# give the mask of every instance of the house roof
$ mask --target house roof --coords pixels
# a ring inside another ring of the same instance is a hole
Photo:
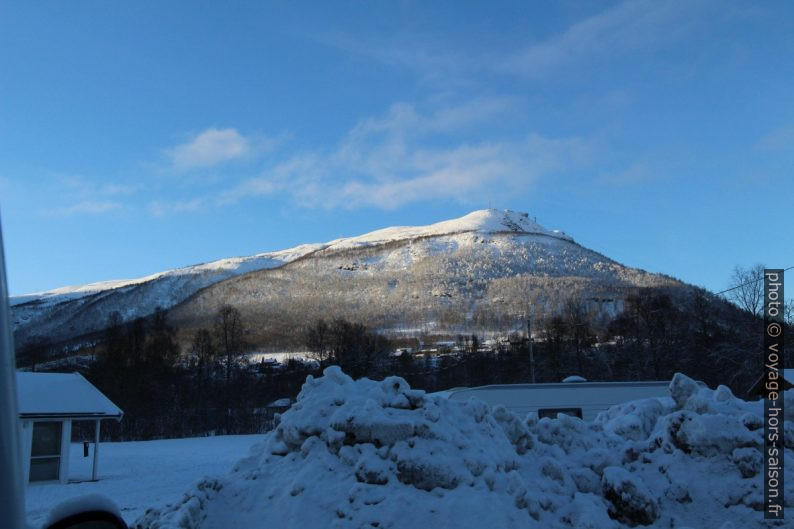
[[[16,377],[20,416],[29,418],[44,417],[85,418],[112,418],[121,419],[124,412],[79,373],[53,373],[17,372]]]

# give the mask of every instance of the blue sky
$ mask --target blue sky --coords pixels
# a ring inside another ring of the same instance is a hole
[[[726,287],[734,265],[794,266],[792,202],[794,189],[794,5],[790,2],[645,1],[631,2],[305,2],[74,2],[5,2],[0,19],[0,198],[10,289],[15,294],[101,280],[140,276],[170,268],[358,234],[385,226],[426,224],[490,206],[528,211],[544,226],[569,232],[578,242],[628,265],[664,273],[716,290]]]

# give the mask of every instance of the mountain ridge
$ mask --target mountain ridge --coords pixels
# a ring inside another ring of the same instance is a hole
[[[238,304],[252,318],[279,322],[282,338],[297,332],[301,319],[336,313],[374,325],[393,327],[404,314],[419,322],[423,310],[429,319],[457,310],[460,321],[488,320],[490,316],[474,316],[485,310],[506,311],[503,299],[519,295],[493,293],[511,282],[515,292],[542,287],[544,310],[552,310],[554,294],[550,284],[579,284],[577,291],[600,292],[603,298],[617,298],[619,290],[646,284],[670,284],[670,278],[627,267],[595,251],[582,247],[564,232],[546,229],[525,213],[492,209],[475,211],[462,217],[424,226],[388,227],[361,235],[244,257],[225,259],[159,273],[133,280],[100,283],[45,292],[41,297],[19,301],[12,306],[16,338],[20,345],[43,336],[59,343],[94,335],[106,326],[110,313],[117,312],[126,321],[152,314],[157,307],[172,310],[176,324],[188,328],[206,325],[221,304]],[[512,301],[508,308],[515,311],[518,301]],[[448,314],[442,317],[450,321],[456,319]]]
[[[379,244],[403,239],[474,231],[493,232],[499,231],[533,233],[573,240],[570,236],[558,230],[548,230],[529,218],[528,213],[506,210],[486,209],[474,211],[462,217],[421,226],[396,226],[378,229],[358,236],[337,238],[325,243],[306,243],[286,249],[221,259],[158,272],[137,278],[108,280],[79,285],[67,286],[10,297],[11,306],[52,298],[57,301],[76,298],[123,287],[132,286],[155,280],[167,275],[175,275],[188,273],[192,271],[233,269],[234,265],[241,266],[257,260],[273,260],[273,266],[266,266],[267,262],[258,267],[254,265],[243,273],[257,269],[274,268],[318,251],[341,249],[368,244]]]

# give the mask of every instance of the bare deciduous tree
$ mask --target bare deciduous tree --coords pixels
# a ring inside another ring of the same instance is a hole
[[[765,265],[761,264],[757,264],[748,268],[736,266],[731,277],[731,281],[730,285],[732,289],[727,294],[728,299],[734,303],[742,309],[747,311],[756,316],[761,316],[763,309],[763,289],[764,285],[763,281]]]
[[[226,411],[226,434],[230,433],[231,427],[231,411],[230,407],[231,397],[231,375],[238,357],[242,354],[244,330],[241,315],[239,310],[229,305],[224,305],[219,310],[216,316],[215,327],[216,341],[221,353],[225,358],[225,379]]]
[[[329,326],[323,319],[319,319],[316,324],[310,327],[306,332],[305,340],[312,357],[316,360],[323,366],[329,361],[331,355],[330,332]]]
[[[195,356],[199,365],[204,369],[215,361],[217,352],[210,332],[206,329],[198,329],[194,335],[193,341],[190,348],[190,352]]]

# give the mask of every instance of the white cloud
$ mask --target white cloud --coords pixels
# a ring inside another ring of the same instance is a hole
[[[791,151],[794,147],[794,126],[783,126],[772,131],[760,138],[756,143],[756,147],[762,150],[775,151]]]
[[[653,179],[653,173],[647,164],[643,163],[634,163],[629,166],[619,171],[602,173],[595,182],[602,185],[620,187],[636,185],[647,182]]]
[[[403,33],[389,38],[332,34],[312,35],[313,39],[356,56],[365,57],[383,64],[405,68],[417,72],[421,80],[444,86],[469,87],[476,85],[481,76],[493,73],[519,77],[533,81],[544,80],[565,69],[569,71],[589,61],[604,58],[608,61],[635,51],[667,46],[715,22],[721,16],[727,16],[742,9],[712,0],[691,1],[687,0],[625,0],[561,29],[547,38],[534,42],[528,40],[524,45],[514,44],[514,51],[500,49],[463,53],[428,34]]]
[[[206,199],[201,197],[188,200],[166,201],[154,201],[149,203],[148,209],[151,214],[156,217],[163,217],[171,213],[193,212],[198,211],[204,206]]]
[[[216,205],[228,205],[233,204],[246,197],[252,197],[272,194],[283,187],[276,182],[263,177],[249,179],[234,187],[219,194],[215,201]]]
[[[57,173],[52,176],[57,183],[63,188],[63,192],[69,194],[70,196],[90,201],[95,198],[99,197],[126,196],[132,195],[139,191],[141,186],[137,183],[101,183],[90,180],[80,175]]]
[[[488,121],[508,112],[516,107],[514,100],[504,97],[498,98],[480,98],[455,106],[441,108],[428,115],[423,115],[412,105],[403,102],[393,104],[385,116],[365,119],[359,122],[348,134],[348,141],[362,138],[380,133],[401,134],[409,133],[414,134],[424,134],[450,132],[479,123]]]
[[[249,197],[287,193],[296,202],[307,207],[344,208],[371,207],[391,209],[410,203],[432,200],[452,200],[464,203],[481,203],[484,195],[496,198],[527,189],[537,178],[582,162],[588,154],[588,143],[578,138],[550,139],[531,133],[522,138],[498,141],[463,141],[450,138],[467,127],[492,117],[510,107],[503,102],[479,101],[422,114],[412,105],[395,103],[383,117],[365,119],[358,123],[333,150],[302,153],[263,171],[260,177],[249,179],[219,195],[215,204],[228,205]]]
[[[537,78],[548,75],[553,70],[599,56],[612,59],[618,55],[646,47],[668,43],[679,38],[700,19],[695,14],[709,7],[711,2],[631,0],[616,5],[602,12],[573,24],[564,31],[532,46],[497,63],[502,71]]]
[[[255,142],[239,133],[236,129],[232,128],[219,129],[215,128],[209,128],[194,136],[186,143],[167,149],[165,153],[174,168],[178,170],[187,170],[211,167],[221,163],[243,158],[252,155],[262,144],[256,146]]]
[[[461,81],[466,72],[484,67],[486,58],[470,56],[462,58],[456,51],[443,51],[446,43],[437,39],[425,38],[412,34],[399,36],[386,42],[380,35],[376,38],[350,35],[336,32],[326,33],[316,32],[304,36],[319,43],[338,49],[355,56],[364,58],[388,65],[412,70],[420,74],[423,80],[447,85]]]
[[[44,213],[54,216],[69,216],[85,214],[90,215],[97,215],[119,211],[123,209],[122,203],[111,201],[82,201],[70,206],[49,210]]]

